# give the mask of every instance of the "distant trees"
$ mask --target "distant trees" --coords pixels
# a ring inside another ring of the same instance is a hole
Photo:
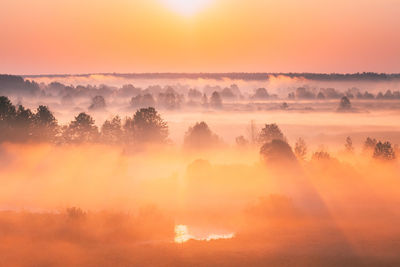
[[[295,94],[297,99],[314,99],[316,94],[307,88],[303,87],[299,87],[298,89],[297,87]]]
[[[221,97],[227,99],[232,99],[236,98],[236,96],[232,91],[231,89],[226,87],[226,88],[223,89],[220,93]]]
[[[343,96],[340,101],[338,109],[338,111],[350,111],[352,108],[351,103],[348,97],[347,96]]]
[[[330,160],[331,158],[330,154],[328,152],[322,150],[314,152],[312,156],[312,160]]]
[[[204,122],[199,122],[194,125],[195,126],[189,127],[189,128],[185,135],[184,140],[184,145],[186,148],[193,149],[200,149],[214,147],[220,144],[220,141],[218,136],[211,131],[208,125]]]
[[[158,95],[158,104],[162,107],[169,110],[172,110],[180,108],[181,103],[183,100],[183,96],[182,96],[175,92],[175,91],[172,87],[168,87],[166,90]]]
[[[99,134],[98,129],[93,118],[89,115],[83,112],[82,112],[66,127],[63,132],[63,136],[64,140],[68,143],[88,143],[97,141]]]
[[[152,107],[147,108],[143,108],[137,111],[134,115],[132,119],[126,121],[124,129],[127,131],[128,139],[133,141],[137,143],[166,143],[168,136],[168,127],[167,123],[163,120],[157,111]]]
[[[201,100],[201,105],[205,108],[207,108],[209,106],[208,99],[207,95],[204,93]]]
[[[188,93],[188,95],[189,99],[194,100],[201,99],[202,95],[202,94],[199,90],[195,89],[190,89]]]
[[[368,153],[368,155],[372,155],[372,157],[379,160],[390,161],[396,159],[396,146],[392,147],[392,144],[388,141],[384,142],[380,141],[377,141],[375,138],[367,137],[364,143],[363,149],[364,153]]]
[[[271,141],[266,143],[262,146],[260,150],[260,154],[265,162],[280,162],[284,161],[285,162],[290,161],[294,162],[296,161],[296,157],[293,152],[291,148],[287,142],[283,140],[277,139],[275,139]]]
[[[106,120],[103,124],[101,128],[101,141],[108,144],[117,144],[122,143],[123,139],[123,135],[122,122],[120,116],[116,116],[110,120]]]
[[[288,106],[287,102],[283,102],[280,106],[281,109],[284,110],[288,109],[289,108],[289,104]]]
[[[117,95],[123,97],[130,97],[138,95],[141,93],[141,89],[139,88],[137,88],[130,84],[125,84],[127,85],[123,85],[117,92]]]
[[[34,128],[33,116],[34,116],[30,109],[26,109],[21,105],[19,105],[17,111],[16,111],[14,127],[14,138],[18,141],[25,141],[31,139],[33,134],[33,126]]]
[[[90,106],[89,105],[89,110],[102,110],[106,108],[106,104],[105,100],[103,96],[97,95],[92,100],[92,102]]]
[[[23,142],[27,141],[46,142],[53,142],[58,134],[58,124],[52,112],[45,106],[39,106],[35,114],[31,110],[25,108],[20,104],[17,109],[7,97],[1,96],[0,99],[0,141],[13,141]]]
[[[390,142],[383,142],[379,141],[376,145],[374,149],[374,152],[373,157],[376,159],[388,161],[393,160],[396,158],[395,152]]]
[[[34,119],[34,135],[37,140],[43,142],[47,141],[52,142],[54,142],[59,132],[59,128],[58,123],[52,112],[51,112],[47,106],[40,105],[37,109],[36,112],[33,117]]]
[[[345,147],[346,152],[351,153],[355,152],[354,151],[353,141],[352,141],[351,137],[347,136],[349,137],[346,138]]]
[[[363,146],[364,151],[372,151],[374,150],[377,143],[377,140],[373,138],[367,137],[364,143],[364,148]]]
[[[150,143],[163,144],[168,143],[168,126],[154,107],[142,108],[136,111],[134,115],[123,120],[118,115],[105,121],[99,130],[91,116],[83,112],[79,114],[67,125],[60,127],[55,117],[48,107],[41,105],[33,111],[21,105],[14,106],[8,97],[0,96],[0,142],[45,142],[61,144],[75,144],[99,142],[112,145],[121,144],[146,144]],[[288,144],[284,135],[276,123],[267,124],[258,132],[255,123],[251,120],[248,139],[241,135],[235,139],[237,145],[242,147],[250,144],[258,144],[262,146],[260,153],[266,159],[281,157],[291,158],[292,154],[299,159],[304,160],[307,154],[307,145],[301,137],[297,140],[294,149],[294,153]],[[205,122],[198,122],[187,130],[184,139],[184,147],[197,149],[214,147],[220,145],[222,141],[209,127]],[[364,151],[370,152],[373,158],[383,160],[392,160],[396,158],[397,147],[392,147],[391,142],[384,142],[368,137],[364,144]],[[330,154],[322,150],[315,152],[312,156],[313,160],[330,159]],[[354,149],[352,138],[346,137],[345,151],[353,153]]]
[[[270,96],[266,89],[264,88],[258,88],[255,92],[253,96],[251,97],[252,99],[263,100],[268,99]]]
[[[277,124],[273,123],[271,124],[265,124],[264,128],[262,128],[260,133],[259,134],[258,139],[258,143],[263,144],[270,142],[273,140],[279,140],[286,141],[286,139]]]
[[[214,91],[211,96],[210,100],[209,105],[213,108],[219,109],[222,108],[222,99],[219,93],[215,91]]]
[[[16,109],[15,107],[7,97],[1,95],[0,100],[0,130],[2,142],[3,141],[12,139],[13,135],[13,129],[16,113]]]
[[[297,158],[301,160],[305,160],[307,153],[307,146],[303,138],[298,138],[295,145],[294,152]]]
[[[150,94],[145,94],[143,95],[139,94],[139,95],[132,97],[130,101],[130,106],[133,108],[140,108],[155,107],[156,103],[152,95]]]

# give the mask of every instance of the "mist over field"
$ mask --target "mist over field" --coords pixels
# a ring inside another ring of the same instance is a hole
[[[9,266],[338,266],[397,266],[400,262],[400,231],[397,225],[400,220],[400,165],[399,161],[400,127],[399,123],[400,107],[399,76],[366,73],[349,76],[300,74],[258,75],[244,74],[194,75],[174,74],[120,75],[116,74],[43,76],[25,77],[0,75],[0,265]]]
[[[0,267],[193,267],[395,267],[400,266],[400,0],[131,0],[0,0]]]

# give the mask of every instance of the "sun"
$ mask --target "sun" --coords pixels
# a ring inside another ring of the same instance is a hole
[[[206,7],[211,1],[212,0],[162,0],[169,8],[178,13],[184,16],[192,16]]]

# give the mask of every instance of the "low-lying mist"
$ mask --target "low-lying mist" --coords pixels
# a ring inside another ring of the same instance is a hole
[[[212,94],[206,101],[194,90],[185,93],[195,99],[178,98],[180,88],[152,88],[155,98],[143,95],[131,96],[118,95],[122,88],[109,91],[106,87],[47,84],[36,85],[27,81],[8,77],[37,93],[22,96],[10,93],[0,97],[0,266],[299,266],[400,266],[400,210],[400,182],[398,104],[396,91],[380,95],[356,90],[343,91],[308,87],[294,88],[293,94],[283,98],[273,96],[261,88],[241,98],[227,101],[221,87],[205,86]],[[289,76],[282,78],[304,83],[303,78]],[[63,98],[66,91],[76,95],[71,98]],[[132,86],[127,86],[126,92],[138,91]],[[231,85],[228,89],[234,91],[241,87]],[[51,95],[48,90],[63,94]],[[104,96],[97,95],[103,89]],[[268,82],[279,82],[270,78]]]
[[[223,259],[224,265],[258,265],[273,264],[299,266],[316,265],[373,265],[385,263],[392,265],[399,262],[398,245],[400,234],[396,223],[399,219],[399,162],[380,161],[358,153],[291,161],[284,160],[264,160],[256,148],[217,148],[200,152],[184,150],[174,146],[164,147],[152,146],[139,152],[125,150],[120,147],[92,144],[64,146],[41,144],[3,144],[1,148],[0,187],[0,235],[2,239],[2,263],[28,266],[32,264],[69,265],[124,265],[128,264],[175,265],[214,265]],[[228,239],[209,241],[188,241],[182,244],[174,244],[176,225],[186,225],[188,235],[201,238],[231,234]],[[42,249],[51,250],[50,256],[40,253]],[[287,256],[297,260],[287,262]]]

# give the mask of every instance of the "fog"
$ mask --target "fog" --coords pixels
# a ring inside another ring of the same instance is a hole
[[[157,109],[128,106],[131,97],[104,94],[105,106],[91,94],[73,97],[72,104],[61,102],[62,96],[37,93],[29,95],[7,94],[0,101],[0,265],[9,266],[255,266],[394,266],[400,265],[400,210],[400,171],[399,152],[400,134],[398,99],[359,99],[350,97],[351,107],[342,102],[346,89],[334,89],[343,94],[333,99],[292,99],[279,96],[257,101],[249,94],[231,101],[223,99],[221,106],[195,106],[187,104],[187,97],[177,108],[171,109],[161,106],[157,97]],[[305,78],[278,77],[268,80],[265,86],[270,94],[298,87],[290,83],[305,83]],[[37,77],[41,92],[47,90],[52,81],[75,84],[83,83],[82,77]],[[187,81],[190,87],[232,86],[232,81]],[[262,81],[235,80],[240,92],[246,92],[245,85],[255,90]],[[111,88],[124,85],[128,81],[116,79],[107,85]],[[163,89],[161,82],[152,80],[147,84],[134,83],[135,88],[158,84]],[[93,86],[104,77],[91,76],[85,81]],[[397,82],[386,81],[389,90],[396,91]],[[358,81],[358,87],[363,91],[365,81]],[[280,108],[283,102],[288,103],[288,108]],[[268,86],[277,83],[275,91]],[[30,113],[17,104],[31,109]],[[118,114],[121,120],[111,120]]]
[[[98,145],[63,147],[48,145],[33,145],[3,144],[1,148],[1,162],[0,201],[2,210],[0,214],[2,243],[3,263],[16,262],[28,266],[32,261],[38,264],[110,264],[114,265],[143,264],[155,254],[154,265],[163,265],[166,259],[175,265],[200,262],[213,265],[217,257],[227,264],[253,262],[256,266],[270,262],[285,263],[287,256],[293,257],[299,265],[326,265],[328,259],[335,256],[335,261],[329,263],[373,265],[386,262],[390,264],[398,263],[398,242],[400,234],[396,223],[399,219],[399,164],[375,161],[369,157],[361,155],[346,155],[328,160],[312,160],[299,163],[262,162],[257,150],[222,149],[202,152],[185,152],[173,147],[166,148],[152,147],[143,152],[127,153],[120,148]],[[191,235],[203,238],[213,235],[235,233],[233,238],[214,241],[189,241],[178,246],[174,244],[174,225],[186,225]],[[39,256],[38,250],[50,248],[54,257]],[[84,213],[68,211],[71,207],[79,207]],[[209,262],[200,255],[207,252]],[[68,260],[59,262],[57,258],[63,256]],[[230,257],[235,251],[243,255]],[[116,257],[107,254],[119,251]],[[31,239],[32,247],[24,243]],[[16,248],[24,244],[23,252]],[[207,242],[203,246],[194,242]],[[24,257],[17,260],[19,254]]]

